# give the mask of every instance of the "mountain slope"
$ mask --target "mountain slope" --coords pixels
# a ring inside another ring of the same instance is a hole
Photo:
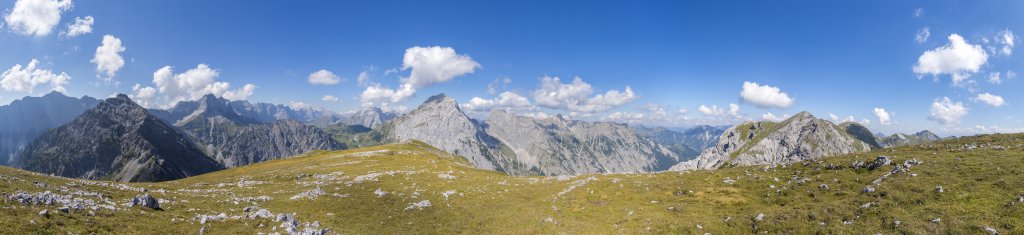
[[[315,150],[335,150],[347,148],[344,144],[338,143],[328,134],[315,127],[304,125],[295,120],[286,119],[274,121],[270,123],[260,123],[258,119],[237,114],[229,105],[229,101],[212,95],[208,95],[194,102],[176,105],[173,110],[178,110],[180,106],[189,107],[179,109],[188,111],[179,112],[171,111],[171,113],[190,113],[186,115],[176,115],[181,119],[173,120],[174,123],[203,146],[204,153],[212,157],[227,168],[295,155]]]
[[[455,100],[448,97],[443,94],[439,94],[429,98],[418,108],[391,121],[390,125],[384,127],[387,138],[397,142],[412,140],[419,140],[450,153],[465,157],[475,166],[481,169],[505,171],[510,172],[521,172],[514,162],[515,156],[508,151],[501,143],[484,133],[475,121],[469,118],[458,106]]]
[[[98,104],[99,100],[86,96],[79,98],[68,97],[55,91],[41,97],[26,97],[14,101],[8,105],[0,106],[0,165],[7,165],[16,161],[16,157],[27,144],[50,129],[66,124],[85,111],[94,107]]]
[[[740,167],[706,171],[629,174],[601,174],[566,177],[511,176],[475,168],[463,160],[417,142],[331,152],[317,152],[304,156],[275,160],[169,182],[124,184],[52,177],[0,166],[0,206],[5,208],[0,220],[6,234],[118,234],[143,232],[157,234],[228,234],[287,233],[288,229],[318,231],[330,228],[330,234],[648,234],[982,234],[988,228],[1002,234],[1019,234],[1024,227],[1021,170],[1024,166],[1024,134],[978,136],[820,159],[781,167]],[[123,205],[144,192],[159,200],[162,211]],[[874,170],[850,167],[852,162],[872,162],[881,155],[890,156],[891,163]],[[52,203],[33,204],[29,199],[45,197],[55,198]],[[65,213],[58,209],[70,204]]]
[[[682,163],[672,168],[676,170],[703,169],[713,169],[728,166],[774,165],[845,154],[868,151],[873,147],[849,134],[844,129],[828,121],[816,118],[808,112],[801,112],[780,123],[766,122],[750,122],[735,126],[724,132],[719,141],[718,146],[706,150],[696,159]]]
[[[886,146],[893,147],[923,144],[941,140],[939,136],[927,130],[923,130],[912,135],[910,135],[899,133],[891,135],[882,139],[881,140],[882,144]]]
[[[545,175],[571,175],[589,173],[647,172],[664,170],[680,161],[680,157],[668,149],[647,138],[637,134],[632,128],[621,124],[602,122],[587,122],[567,120],[560,116],[541,119],[519,116],[500,110],[494,110],[488,115],[484,131],[512,149],[518,162]]]
[[[119,95],[114,98],[109,98],[76,118],[72,122],[47,132],[28,145],[20,157],[17,165],[28,170],[68,177],[122,181],[160,181],[177,179],[223,169],[220,165],[205,155],[183,135],[176,132],[174,127],[160,120],[133,102],[126,95]]]
[[[363,109],[352,114],[341,122],[348,125],[359,125],[370,128],[375,128],[379,126],[385,122],[389,121],[393,119],[398,115],[394,114],[396,113],[386,112],[379,108],[375,107],[371,107],[369,108]]]
[[[698,151],[702,151],[705,149],[712,147],[716,145],[721,135],[726,129],[705,125],[699,125],[684,131],[684,143],[688,146]]]

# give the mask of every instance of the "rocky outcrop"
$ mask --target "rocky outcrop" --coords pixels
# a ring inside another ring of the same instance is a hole
[[[766,122],[750,122],[735,126],[725,131],[722,135],[717,146],[706,150],[696,159],[681,163],[671,169],[675,170],[706,169],[714,169],[726,166],[770,165],[785,164],[830,156],[869,151],[873,146],[850,135],[842,128],[828,121],[816,118],[807,112],[801,112],[780,123]]]
[[[0,165],[6,165],[14,163],[18,155],[27,144],[48,130],[68,123],[87,110],[96,106],[100,101],[87,96],[80,98],[69,97],[55,91],[41,97],[26,97],[14,101],[8,105],[0,106]]]
[[[203,154],[187,137],[177,132],[174,127],[155,117],[124,95],[119,95],[114,98],[109,98],[76,118],[72,122],[47,132],[28,145],[20,157],[17,165],[28,170],[67,177],[124,181],[160,181],[177,179],[223,169],[217,162]]]
[[[501,165],[514,165],[514,156],[511,152],[503,151],[506,147],[482,131],[478,123],[468,117],[459,107],[456,101],[444,95],[440,94],[429,98],[418,108],[395,119],[388,125],[384,127],[387,138],[394,141],[419,140],[437,148],[465,158],[478,168],[491,170],[510,171]]]
[[[722,128],[705,125],[700,125],[690,128],[683,132],[684,142],[689,147],[699,151],[716,146],[721,135],[725,130]]]
[[[352,114],[341,122],[347,125],[359,125],[370,128],[375,128],[388,121],[394,119],[397,115],[391,112],[386,112],[379,108],[375,107],[371,107],[369,108],[363,109]]]
[[[527,167],[545,175],[571,175],[589,173],[606,173],[643,172],[665,170],[680,161],[680,157],[668,149],[650,139],[638,134],[631,128],[625,125],[606,122],[589,122],[569,120],[561,116],[539,119],[519,116],[500,110],[490,112],[486,122],[485,132],[509,147],[515,154],[516,160]]]
[[[324,126],[337,123],[343,120],[343,116],[334,112],[327,110],[308,107],[294,107],[264,103],[251,103],[243,100],[241,101],[232,101],[228,104],[235,112],[241,116],[256,120],[261,123],[271,123],[278,120],[290,119],[309,125],[320,126]]]

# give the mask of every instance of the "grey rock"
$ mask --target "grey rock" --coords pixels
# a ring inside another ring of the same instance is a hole
[[[680,163],[671,169],[676,170],[705,169],[715,169],[727,165],[747,166],[754,165],[769,165],[788,164],[805,160],[819,159],[824,157],[868,151],[872,149],[872,146],[852,136],[840,127],[835,125],[828,121],[819,119],[806,112],[801,112],[780,123],[764,122],[750,122],[732,127],[724,132],[720,138],[716,147],[707,149],[696,159]]]
[[[41,211],[37,214],[40,216],[47,217],[49,217],[49,213],[47,209],[45,209]]]
[[[868,167],[869,170],[874,170],[891,164],[892,162],[888,156],[878,156]]]
[[[347,117],[342,123],[349,125],[359,125],[370,128],[376,128],[388,121],[393,119],[398,116],[396,113],[390,112],[386,112],[379,108],[375,107],[371,107],[369,108],[363,109],[356,112]]]
[[[137,195],[132,198],[129,203],[129,207],[139,206],[143,207],[157,210],[161,209],[160,205],[158,200],[147,193],[148,194]]]
[[[935,192],[939,193],[943,193],[945,191],[943,187],[941,186],[936,186],[935,188]]]
[[[876,189],[872,187],[866,187],[861,190],[862,193],[872,193],[876,191]]]

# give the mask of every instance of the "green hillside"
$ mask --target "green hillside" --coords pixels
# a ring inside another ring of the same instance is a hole
[[[896,233],[927,234],[946,233],[979,234],[987,227],[1010,235],[1024,230],[1024,134],[971,137],[829,158],[819,162],[805,162],[777,168],[745,167],[681,173],[584,175],[572,177],[516,177],[472,168],[466,161],[417,142],[331,152],[320,152],[245,166],[169,182],[123,184],[51,177],[5,167],[0,168],[0,191],[4,198],[0,220],[4,233],[125,233],[196,234],[202,229],[209,234],[245,234],[285,232],[281,222],[274,221],[279,213],[294,214],[300,230],[315,221],[333,233],[366,234],[429,233],[508,234],[706,233],[719,234],[762,233],[803,234],[824,233],[853,234]],[[35,193],[46,191],[92,201],[108,200],[115,204],[115,211],[104,208],[61,211],[59,205],[31,205],[14,200],[17,192]],[[869,165],[880,155],[887,155],[901,167],[905,160],[916,159],[922,163],[890,175],[893,165],[872,170],[850,167],[857,160]],[[142,190],[162,200],[162,211],[122,205]],[[209,215],[204,224],[196,215]],[[874,188],[874,192],[863,192],[866,187]],[[257,216],[272,214],[269,219]],[[48,216],[39,215],[45,209]]]

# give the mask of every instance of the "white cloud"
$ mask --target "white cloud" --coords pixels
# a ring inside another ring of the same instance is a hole
[[[829,113],[829,116],[832,121],[836,123],[840,122],[839,121],[839,116],[835,114],[831,113]]]
[[[62,12],[69,10],[72,6],[72,0],[18,0],[15,4],[13,9],[6,14],[4,19],[13,32],[24,35],[39,36],[47,36],[60,21]]]
[[[879,120],[880,124],[885,125],[890,125],[891,123],[891,118],[892,114],[888,112],[883,108],[877,108],[877,107],[873,109],[873,112]]]
[[[134,93],[130,96],[138,105],[145,107],[152,107],[156,106],[157,90],[152,87],[144,87],[140,84],[135,84],[132,89]]]
[[[787,119],[790,115],[785,114],[783,115],[776,115],[770,112],[766,112],[768,113],[764,113],[761,117],[764,121],[765,120],[776,122],[782,121]]]
[[[361,71],[357,77],[357,83],[360,85],[368,85],[371,79],[371,76],[369,71],[363,70],[365,71]]]
[[[0,85],[5,91],[16,92],[23,92],[33,94],[35,86],[42,84],[50,84],[53,90],[63,92],[67,91],[64,86],[72,78],[65,73],[56,74],[50,70],[38,69],[39,61],[33,58],[24,68],[21,64],[16,64],[2,74],[2,80],[0,80]]]
[[[401,78],[401,84],[397,90],[384,87],[378,84],[370,84],[360,96],[364,104],[376,102],[403,102],[415,94],[417,89],[429,86],[433,84],[449,81],[453,78],[474,72],[481,65],[466,55],[459,54],[451,47],[417,47],[407,48],[403,60],[402,70],[411,70],[410,76]],[[385,74],[393,73],[389,69]]]
[[[697,110],[704,115],[709,116],[721,116],[725,114],[725,110],[722,109],[715,105],[710,106],[700,105]]]
[[[1002,83],[1001,74],[1000,72],[993,72],[989,74],[989,76],[988,81],[993,84],[1000,84]]]
[[[590,97],[594,92],[593,87],[578,77],[574,78],[572,82],[563,84],[559,77],[542,77],[540,87],[533,92],[533,98],[538,106],[575,112],[587,113],[600,112],[620,106],[635,100],[636,96],[630,87],[626,86],[625,91],[621,92],[617,90],[610,90],[605,93]]]
[[[324,95],[321,100],[327,102],[338,102],[341,100],[338,97],[330,95]]]
[[[90,33],[93,31],[92,25],[94,24],[94,18],[91,16],[86,16],[85,18],[77,17],[74,20],[76,21],[72,24],[68,24],[66,30],[60,34],[67,38],[71,38]]]
[[[122,46],[121,40],[111,35],[104,35],[101,46],[97,47],[94,58],[89,62],[96,64],[96,68],[97,72],[104,73],[108,76],[103,81],[111,82],[115,74],[124,66],[125,62],[119,53],[123,52],[127,49]]]
[[[927,41],[930,36],[930,32],[929,27],[925,27],[921,29],[918,32],[915,36],[915,41],[919,43],[923,43]]]
[[[366,88],[360,95],[361,100],[365,103],[371,103],[375,101],[389,102],[396,103],[404,101],[415,94],[415,89],[409,84],[402,84],[398,90],[395,90],[378,85],[372,85]]]
[[[741,100],[745,102],[761,108],[785,108],[791,106],[794,100],[785,93],[779,88],[766,85],[762,86],[757,83],[745,81],[742,87],[742,91],[740,93]]]
[[[429,47],[417,47],[407,49],[404,56],[402,70],[412,69],[410,76],[403,78],[403,83],[412,84],[414,88],[422,88],[437,83],[448,81],[455,77],[474,72],[481,65],[467,55],[459,55],[452,47],[441,47],[437,46]]]
[[[303,102],[295,101],[291,101],[288,106],[290,108],[295,110],[308,109],[312,107],[311,105]]]
[[[478,97],[474,97],[467,103],[462,105],[465,109],[473,111],[488,111],[494,109],[528,109],[532,107],[527,98],[516,93],[515,92],[505,91],[497,97],[493,99],[485,99]]]
[[[487,90],[489,94],[493,95],[497,94],[498,89],[501,88],[505,88],[508,84],[512,83],[510,78],[500,78],[496,79],[487,85]]]
[[[913,14],[914,16],[919,18],[924,16],[924,12],[925,13],[923,8],[918,8],[916,9],[915,9]]]
[[[729,109],[728,113],[732,116],[738,119],[743,117],[739,114],[739,106],[735,104],[731,103],[729,105]]]
[[[1005,103],[1004,99],[1000,96],[989,93],[981,93],[981,94],[976,95],[975,100],[986,104],[995,107],[999,107],[1004,105]]]
[[[951,34],[948,38],[949,44],[943,46],[935,49],[924,52],[918,59],[917,63],[913,66],[913,72],[919,75],[924,75],[926,74],[936,76],[946,74],[951,75],[954,85],[962,85],[964,81],[970,77],[970,75],[979,71],[982,65],[987,64],[988,55],[980,45],[969,44],[964,38],[957,34]]]
[[[1008,56],[1012,54],[1012,49],[1015,45],[1016,37],[1011,31],[1007,29],[1008,30],[1001,31],[998,38],[998,42],[1003,45],[1003,46],[999,52],[1003,54]]]
[[[948,97],[944,97],[933,102],[930,109],[930,115],[928,119],[939,123],[945,125],[953,124],[959,122],[960,119],[968,113],[968,109],[959,102],[953,102]]]
[[[643,123],[647,122],[646,117],[648,116],[643,113],[631,112],[614,112],[605,117],[604,120],[609,121],[627,123]]]
[[[148,87],[141,87],[141,85],[137,85],[133,88],[135,97],[152,97],[144,107],[169,107],[181,101],[198,99],[207,94],[211,94],[231,100],[244,100],[251,96],[257,87],[252,84],[247,84],[239,89],[231,90],[230,84],[226,82],[221,82],[214,80],[219,76],[219,72],[211,68],[205,64],[199,64],[196,68],[188,70],[182,73],[175,74],[171,66],[166,66],[153,73],[153,83],[156,88]],[[151,90],[149,89],[154,89],[159,92],[159,97],[152,95],[147,95]],[[144,103],[140,101],[140,106]]]
[[[308,83],[316,85],[332,85],[337,84],[343,81],[344,79],[336,75],[332,72],[324,69],[322,69],[308,75]]]

